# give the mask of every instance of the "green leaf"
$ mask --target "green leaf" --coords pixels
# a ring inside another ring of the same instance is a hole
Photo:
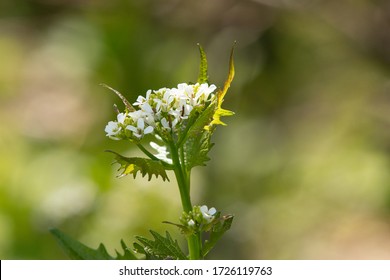
[[[143,177],[148,175],[148,180],[152,180],[151,179],[154,174],[156,177],[161,176],[164,181],[169,179],[166,172],[166,169],[161,162],[162,161],[135,157],[130,157],[132,158],[125,157],[113,151],[108,150],[106,151],[115,154],[115,158],[117,163],[121,165],[118,170],[123,169],[119,177],[125,176],[129,174],[133,174],[133,177],[136,178],[137,172],[141,173]]]
[[[74,260],[137,260],[136,256],[128,249],[123,240],[121,240],[121,246],[124,251],[123,256],[116,251],[117,254],[116,259],[109,255],[104,245],[101,243],[97,249],[93,249],[70,237],[57,229],[51,229],[50,231],[56,239],[65,252],[68,257]]]
[[[211,231],[210,235],[209,240],[206,240],[203,247],[202,252],[203,257],[205,257],[216,244],[218,240],[222,237],[225,232],[229,230],[233,221],[234,216],[230,215],[227,215],[220,218],[216,219]]]
[[[206,55],[201,45],[199,43],[198,45],[200,53],[200,63],[199,76],[197,82],[200,84],[209,82],[208,81],[208,65]]]
[[[209,131],[205,131],[196,137],[188,138],[184,145],[184,160],[187,170],[191,170],[194,166],[205,166],[207,161],[209,161],[208,153],[211,149],[213,145],[211,142],[211,137],[212,133]]]
[[[185,138],[178,144],[183,143],[184,159],[187,170],[191,170],[195,166],[204,166],[205,162],[209,160],[208,153],[212,146],[211,139],[212,131],[205,130],[205,127],[211,123],[215,109],[215,103],[211,103],[205,110],[200,113],[195,111],[193,115],[190,115],[189,119],[192,122],[185,134]]]
[[[161,260],[169,259],[178,260],[187,260],[187,258],[180,248],[177,241],[172,239],[172,238],[168,232],[166,232],[166,237],[163,236],[154,231],[150,230],[151,233],[154,239],[155,240],[151,240],[144,237],[138,236],[135,238],[141,243],[135,243],[134,246],[138,253],[145,254],[146,259]]]
[[[116,250],[115,251],[117,255],[115,259],[116,260],[136,260],[138,259],[133,253],[127,246],[123,240],[121,240],[121,246],[124,252],[123,255],[121,254]]]

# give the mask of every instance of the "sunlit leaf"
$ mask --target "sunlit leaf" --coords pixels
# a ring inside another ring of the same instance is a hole
[[[97,249],[93,249],[70,237],[57,229],[52,229],[50,231],[56,239],[65,252],[68,257],[74,260],[137,260],[136,256],[130,251],[122,239],[121,242],[121,246],[125,253],[121,254],[116,251],[117,255],[115,258],[109,255],[104,245],[101,243]]]
[[[148,180],[152,180],[151,179],[154,174],[156,177],[161,176],[164,181],[169,179],[167,175],[166,170],[161,161],[143,158],[135,157],[125,157],[113,151],[108,150],[107,152],[111,152],[111,153],[115,154],[116,162],[122,166],[117,170],[122,170],[119,176],[120,178],[129,174],[133,174],[134,179],[139,171],[143,177],[148,175]]]
[[[146,259],[159,260],[171,259],[174,260],[186,260],[187,258],[180,248],[177,241],[173,239],[167,231],[165,237],[161,235],[156,232],[151,230],[151,233],[154,239],[155,240],[151,240],[144,237],[138,236],[135,238],[141,243],[135,243],[134,246],[137,252],[145,255]]]
[[[234,56],[234,47],[236,46],[233,46],[230,56],[229,67],[228,77],[227,78],[222,89],[217,92],[217,99],[216,108],[213,117],[213,119],[211,123],[205,127],[207,130],[211,130],[214,126],[215,125],[226,125],[226,124],[222,122],[220,118],[224,116],[230,116],[234,114],[234,112],[224,109],[221,107],[225,96],[234,78],[235,72],[233,54]]]

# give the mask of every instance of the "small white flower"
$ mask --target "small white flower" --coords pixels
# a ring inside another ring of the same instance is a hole
[[[151,92],[153,91],[149,90],[148,90],[146,94],[146,97],[139,95],[136,101],[136,102],[133,103],[134,106],[140,106],[148,102],[150,98]]]
[[[200,211],[201,211],[203,217],[207,222],[208,223],[213,222],[211,221],[215,218],[214,215],[216,214],[217,210],[213,207],[209,209],[208,208],[206,205],[204,205],[200,207]]]
[[[195,223],[193,219],[190,219],[188,222],[188,226],[191,227],[195,226]]]
[[[112,121],[110,121],[106,126],[105,128],[106,136],[114,140],[119,140],[121,139],[117,137],[117,134],[121,131],[121,127],[119,126],[118,122]]]
[[[202,103],[208,102],[210,94],[214,92],[215,91],[217,87],[213,84],[209,86],[207,83],[205,83],[200,85],[196,94],[194,100],[198,105]]]
[[[194,90],[194,85],[189,85],[186,83],[180,83],[182,84],[178,84],[178,89],[181,89],[186,96],[191,98],[192,96],[193,98]]]
[[[133,135],[138,138],[141,139],[144,135],[152,133],[154,129],[153,128],[152,126],[149,126],[145,128],[145,123],[143,118],[138,118],[137,123],[137,127],[133,126],[134,125],[129,125],[125,128],[133,132]]]

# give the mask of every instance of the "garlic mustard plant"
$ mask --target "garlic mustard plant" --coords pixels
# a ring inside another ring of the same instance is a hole
[[[140,95],[132,104],[122,94],[107,85],[102,85],[114,92],[122,101],[125,107],[121,113],[117,108],[116,120],[108,122],[104,130],[107,137],[116,141],[128,141],[134,144],[145,154],[147,158],[133,157],[126,157],[112,151],[108,151],[115,155],[116,162],[120,164],[120,177],[131,174],[135,177],[139,173],[151,180],[152,176],[161,177],[164,181],[169,180],[167,171],[171,170],[176,178],[183,210],[178,223],[165,221],[165,223],[176,226],[183,234],[187,240],[188,248],[184,254],[177,242],[173,240],[168,232],[163,236],[154,231],[150,231],[154,240],[139,236],[136,237],[138,242],[134,243],[134,250],[130,250],[122,240],[123,255],[117,253],[116,258],[108,255],[103,244],[96,250],[91,249],[67,236],[58,230],[51,231],[72,258],[86,258],[137,259],[136,253],[143,254],[145,259],[203,259],[232,224],[233,215],[223,215],[213,207],[193,205],[191,199],[191,170],[196,166],[204,166],[209,159],[208,153],[212,146],[211,137],[217,125],[225,125],[220,118],[224,116],[230,116],[234,113],[221,107],[226,94],[234,76],[233,48],[230,57],[229,70],[227,79],[221,88],[209,83],[208,79],[206,54],[201,46],[199,46],[201,60],[199,77],[196,83],[180,83],[174,88],[148,89],[144,95]],[[204,232],[209,232],[207,241],[203,236]]]

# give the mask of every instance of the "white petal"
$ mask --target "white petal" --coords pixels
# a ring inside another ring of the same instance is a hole
[[[207,91],[209,93],[211,93],[217,89],[216,85],[212,84],[213,85],[210,85]]]
[[[122,113],[120,113],[117,115],[117,119],[119,123],[123,123],[126,117],[126,114]]]
[[[152,91],[152,90],[149,89],[146,94],[146,100],[149,100],[150,99],[150,95]]]
[[[171,128],[169,127],[169,123],[164,117],[161,121],[161,125],[162,124],[164,128]]]
[[[138,131],[139,130],[135,127],[131,125],[129,125],[125,128],[128,130],[132,131],[133,133],[137,133]]]
[[[143,118],[139,118],[137,122],[137,127],[142,130],[144,130],[144,119]]]
[[[159,112],[161,108],[162,102],[160,99],[155,98],[155,99],[152,100],[156,103],[156,108],[155,108],[157,112]]]
[[[137,122],[137,121],[142,115],[142,111],[140,110],[132,112],[131,111],[128,115],[135,121],[133,122]]]
[[[208,212],[210,215],[214,215],[217,211],[213,206],[212,208],[210,208]]]
[[[179,121],[180,116],[179,118],[179,116],[175,118],[172,122],[172,127],[175,127]]]
[[[140,105],[144,103],[145,101],[146,103],[146,99],[142,96],[140,94],[140,97],[139,95],[136,101],[136,102],[133,103],[134,106]]]
[[[145,116],[144,120],[146,123],[147,124],[154,127],[155,125],[155,120],[153,116],[152,115],[149,115]]]
[[[208,212],[208,207],[205,205],[204,205],[200,207],[200,210],[202,213],[203,214]]]
[[[144,134],[148,134],[153,132],[153,130],[154,130],[152,126],[148,126],[148,127],[144,129]]]
[[[145,103],[141,105],[141,109],[146,112],[149,113],[153,113],[153,109],[152,108],[148,103]]]

